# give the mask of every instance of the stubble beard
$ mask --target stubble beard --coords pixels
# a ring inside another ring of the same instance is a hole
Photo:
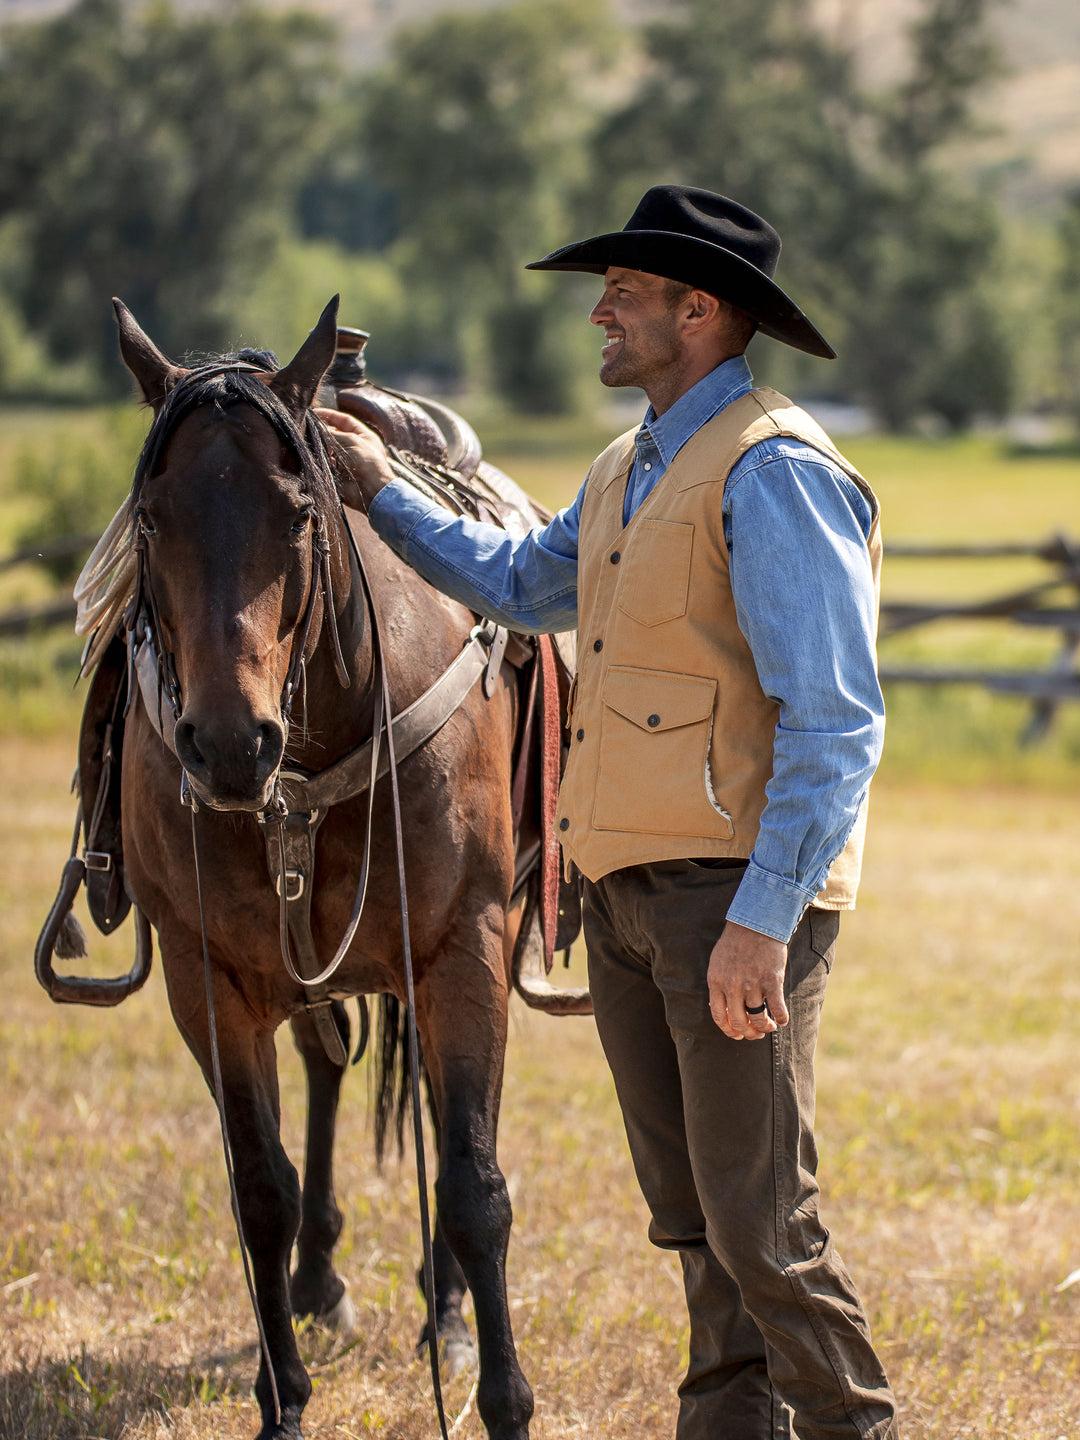
[[[604,386],[610,388],[636,387],[647,390],[651,380],[668,367],[678,362],[682,354],[673,315],[664,322],[659,322],[637,333],[633,347],[624,335],[618,352],[609,359],[603,359],[598,378]]]

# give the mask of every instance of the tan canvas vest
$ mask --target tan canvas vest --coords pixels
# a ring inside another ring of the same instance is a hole
[[[875,516],[868,546],[876,590],[881,554],[877,501],[864,479],[838,451],[813,419],[773,389],[751,391],[721,411],[685,444],[626,527],[622,521],[626,483],[634,458],[634,430],[612,443],[591,467],[584,492],[578,556],[578,672],[570,704],[571,751],[562,786],[556,824],[565,855],[593,881],[617,868],[660,860],[693,857],[750,857],[765,804],[779,708],[761,689],[751,652],[737,624],[721,510],[724,485],[737,460],[757,442],[784,435],[808,443],[832,460],[868,497]],[[831,910],[852,908],[858,883],[866,807],[815,903]]]

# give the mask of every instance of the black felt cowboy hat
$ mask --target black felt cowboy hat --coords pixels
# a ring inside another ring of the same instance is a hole
[[[619,265],[690,284],[748,312],[762,333],[820,358],[836,358],[835,352],[802,312],[772,279],[781,249],[780,235],[768,222],[735,201],[701,188],[661,184],[646,192],[624,229],[565,246],[526,267],[532,270],[558,270],[604,274],[609,266]]]

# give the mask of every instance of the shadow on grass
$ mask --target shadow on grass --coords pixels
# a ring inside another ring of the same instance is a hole
[[[63,1359],[44,1355],[23,1360],[0,1375],[0,1435],[38,1440],[87,1440],[91,1437],[111,1437],[149,1417],[166,1418],[172,1411],[195,1404],[211,1405],[248,1394],[254,1381],[257,1345],[251,1344],[204,1356],[187,1365],[164,1365],[153,1359],[147,1347],[125,1351],[114,1344],[82,1347],[78,1354]]]
[[[63,1357],[39,1351],[21,1358],[0,1373],[0,1438],[17,1440],[110,1440],[139,1429],[144,1421],[163,1420],[186,1410],[218,1407],[252,1399],[259,1356],[258,1341],[208,1351],[183,1364],[162,1363],[149,1342],[136,1341],[128,1345],[108,1339]],[[320,1327],[301,1324],[298,1334],[302,1358],[310,1375],[331,1373],[341,1363],[358,1372],[378,1373],[395,1366],[408,1367],[394,1351],[383,1324],[345,1336]]]

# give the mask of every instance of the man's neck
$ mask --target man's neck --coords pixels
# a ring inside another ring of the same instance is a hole
[[[650,380],[648,384],[643,387],[656,416],[661,416],[701,380],[719,366],[742,352],[713,352],[699,356],[682,357]]]

